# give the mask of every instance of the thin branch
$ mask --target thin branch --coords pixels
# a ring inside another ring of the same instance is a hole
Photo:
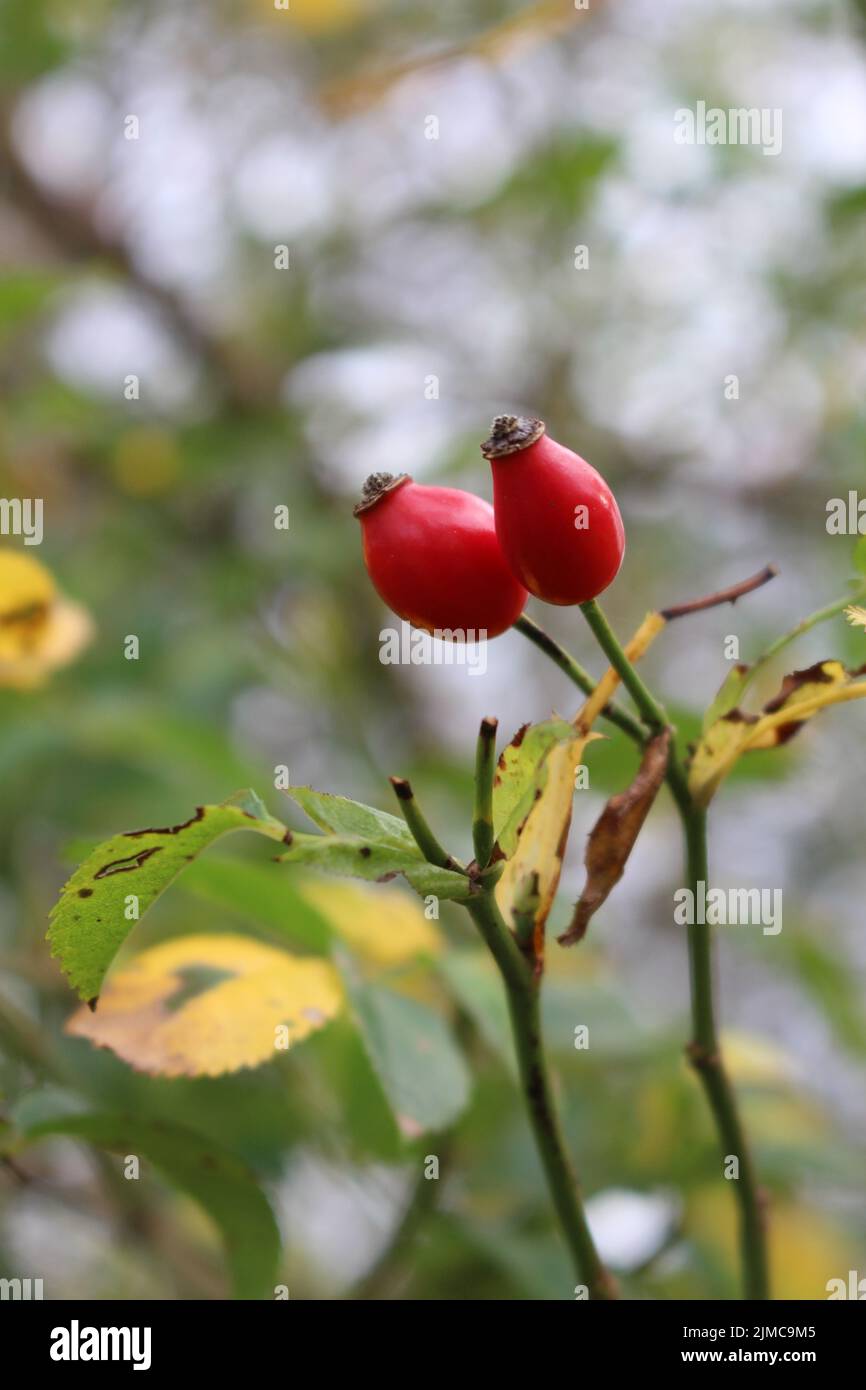
[[[524,614],[513,624],[514,628],[525,636],[560,668],[585,695],[591,696],[596,688],[596,682],[571,654],[562,647],[539,625]],[[628,711],[611,700],[600,713],[604,718],[640,744],[644,741],[644,730]]]
[[[475,803],[472,833],[476,862],[479,870],[485,869],[489,862],[494,843],[494,832],[492,812],[492,797],[496,760],[496,735],[499,722],[494,718],[486,718],[481,721],[476,752],[475,791]]]
[[[265,360],[249,361],[212,332],[179,294],[147,274],[136,261],[121,237],[103,232],[88,204],[51,194],[39,183],[17,151],[10,133],[11,118],[7,102],[0,111],[0,182],[3,192],[41,237],[64,261],[84,261],[117,273],[157,308],[186,349],[198,358],[218,382],[227,401],[238,414],[252,414],[279,403],[279,377]]]
[[[866,579],[859,582],[848,594],[834,601],[804,618],[789,631],[778,638],[765,649],[751,666],[744,680],[743,689],[768,662],[783,649],[812,628],[838,615],[851,603],[866,596]]]
[[[573,1260],[574,1273],[593,1299],[609,1300],[618,1297],[615,1283],[600,1259],[590,1231],[577,1182],[570,1164],[554,1099],[541,1030],[540,1009],[540,977],[528,962],[497,906],[493,886],[476,881],[479,891],[464,904],[494,958],[504,984],[522,1092],[554,1209]],[[405,779],[390,778],[401,808],[418,846],[429,862],[451,868],[455,863],[438,842],[417,807],[410,784]]]
[[[653,730],[661,730],[669,724],[663,707],[651,693],[626,655],[596,600],[592,599],[580,605],[581,609],[603,652],[631,696],[644,722]]]
[[[371,1267],[345,1296],[352,1301],[370,1301],[394,1297],[396,1284],[413,1250],[419,1230],[435,1210],[443,1182],[441,1169],[447,1164],[450,1145],[446,1136],[438,1136],[436,1140],[437,1155],[441,1171],[437,1178],[428,1177],[425,1172],[426,1164],[417,1159],[422,1167],[410,1192],[401,1217],[385,1247]]]
[[[0,1156],[0,1165],[8,1171],[16,1180],[21,1186],[29,1186],[33,1181],[32,1175],[21,1168],[11,1156],[4,1154]]]
[[[714,1010],[710,928],[705,924],[694,923],[688,927],[688,943],[693,1034],[687,1052],[692,1065],[697,1069],[711,1108],[723,1153],[736,1156],[740,1165],[735,1191],[740,1210],[740,1238],[746,1299],[767,1299],[769,1291],[763,1194],[759,1188],[735,1094],[723,1066]],[[672,743],[666,774],[681,818],[685,836],[688,879],[694,892],[698,882],[708,880],[706,829],[706,812],[694,804],[682,765],[674,752]],[[595,600],[580,605],[606,656],[631,694],[645,722],[663,727],[666,722],[664,710],[637,674]]]
[[[418,806],[410,782],[404,778],[390,777],[390,781],[398,800],[407,825],[421,852],[429,862],[441,868],[462,872],[462,865],[441,845]]]
[[[739,583],[706,596],[661,610],[662,617],[668,621],[729,603],[733,604],[741,597],[763,586],[777,576],[779,572],[776,566],[768,564],[761,571]]]
[[[590,1231],[577,1182],[570,1163],[555,1104],[540,1022],[540,978],[526,962],[500,913],[492,892],[485,892],[465,905],[498,962],[504,981],[522,1091],[552,1201],[571,1255],[576,1278],[587,1287],[591,1300],[611,1300],[618,1297],[616,1283],[603,1264]],[[501,952],[508,950],[505,966],[501,963]]]
[[[704,1089],[715,1121],[723,1159],[737,1158],[738,1170],[734,1180],[735,1195],[740,1208],[740,1250],[745,1279],[744,1293],[747,1299],[764,1300],[770,1298],[765,1221],[765,1195],[759,1185],[736,1096],[722,1060],[714,1012],[710,928],[704,923],[694,922],[688,926],[690,969],[692,984],[692,1040],[685,1052]],[[700,884],[708,883],[708,864],[705,810],[692,806],[686,822],[687,856],[687,877],[696,902]]]

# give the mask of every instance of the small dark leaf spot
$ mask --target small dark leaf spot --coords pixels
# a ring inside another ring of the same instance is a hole
[[[372,852],[371,848],[368,846],[362,846],[359,852],[362,857],[367,858],[371,856]]]
[[[204,818],[205,806],[198,806],[194,815],[185,822],[172,827],[148,828],[131,832],[125,832],[124,838],[135,838],[147,835],[175,835]]]
[[[78,891],[78,898],[88,898],[93,895],[93,890],[89,888],[83,888]]]
[[[161,851],[162,846],[155,846],[142,850],[137,853],[106,864],[95,874],[95,878],[100,879],[117,873],[134,871],[142,866],[145,861],[155,854]]]

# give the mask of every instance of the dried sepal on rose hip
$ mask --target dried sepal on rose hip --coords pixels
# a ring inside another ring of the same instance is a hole
[[[482,499],[459,489],[418,485],[408,475],[372,474],[364,485],[361,502],[354,509],[362,528],[364,561],[373,584],[385,603],[413,626],[459,640],[478,640],[480,636],[495,637],[510,627],[519,616],[529,596],[507,565],[497,540],[493,508]]]
[[[548,436],[542,420],[504,415],[494,418],[491,435],[480,447],[492,466],[494,485],[494,503],[497,537],[513,573],[532,594],[553,605],[574,605],[593,599],[612,583],[621,566],[625,545],[624,527],[614,495],[600,474],[586,461]]]

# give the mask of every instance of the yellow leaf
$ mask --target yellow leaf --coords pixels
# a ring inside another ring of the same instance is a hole
[[[297,886],[304,898],[326,918],[332,928],[354,951],[374,964],[388,968],[402,964],[422,955],[438,955],[442,948],[442,939],[435,925],[424,917],[423,908],[414,900],[394,889],[329,881],[308,879]]]
[[[258,7],[271,14],[277,22],[284,22],[313,34],[336,32],[354,25],[375,6],[375,0],[290,0],[277,4],[272,0],[257,0]]]
[[[575,724],[587,731],[613,696],[620,682],[620,677],[613,668],[609,668],[605,673],[574,719]],[[650,611],[624,649],[626,657],[633,664],[640,660],[655,639],[667,624],[661,613]]]
[[[503,873],[495,889],[496,901],[506,923],[515,927],[519,937],[525,937],[526,931],[519,918],[526,912],[530,913],[534,955],[537,964],[543,959],[544,928],[559,882],[571,819],[575,784],[575,771],[581,762],[586,744],[602,736],[582,731],[572,740],[552,746],[545,762],[547,776],[544,787],[526,818],[514,853],[506,862]]]
[[[24,551],[4,549],[0,551],[0,610],[4,624],[19,616],[35,612],[44,614],[56,596],[56,588],[53,578],[41,563]]]
[[[164,1076],[213,1076],[259,1065],[279,1055],[281,1046],[293,1046],[336,1016],[343,1008],[343,991],[336,971],[327,960],[300,958],[247,937],[231,935],[194,935],[167,942],[143,953],[109,979],[94,1014],[84,1006],[69,1019],[65,1031],[110,1049],[138,1070]]]
[[[782,745],[795,735],[804,723],[824,707],[866,697],[866,681],[856,679],[864,670],[849,671],[837,660],[828,660],[786,676],[778,696],[766,704],[760,716],[734,709],[711,725],[699,743],[692,760],[689,773],[689,787],[698,804],[706,807],[721,782],[729,773],[742,753]]]
[[[689,770],[689,788],[700,805],[707,805],[721,782],[730,770],[755,728],[757,717],[745,715],[740,710],[734,710],[723,716],[710,726],[700,741],[693,755]]]
[[[93,636],[93,625],[85,609],[59,596],[52,576],[42,564],[26,553],[4,548],[0,553],[0,687],[28,689],[41,685],[52,671],[73,661]]]
[[[609,701],[619,683],[619,675],[611,668],[605,674],[572,721],[576,730],[575,739],[552,745],[544,764],[547,782],[528,815],[520,832],[516,851],[509,857],[496,889],[496,900],[504,919],[513,928],[526,951],[531,945],[537,969],[543,960],[544,929],[558,886],[571,822],[576,768],[580,765],[586,744],[602,736],[591,732],[592,724]],[[629,661],[637,662],[667,623],[660,613],[650,612],[625,648]]]

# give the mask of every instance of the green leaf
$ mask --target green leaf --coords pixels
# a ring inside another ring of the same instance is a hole
[[[133,925],[191,861],[221,835],[238,830],[250,830],[282,841],[287,828],[270,816],[262,802],[250,791],[238,793],[220,805],[200,806],[189,820],[173,827],[152,828],[120,834],[100,845],[69,878],[52,913],[48,936],[52,950],[79,996],[89,1002],[97,998],[107,969]],[[138,900],[137,917],[127,918],[127,898],[133,894]]]
[[[470,1079],[464,1059],[442,1018],[424,1005],[380,986],[361,982],[352,966],[340,959],[351,1005],[368,1055],[389,1102],[399,1129],[406,1138],[414,1138],[427,1131],[441,1131],[450,1126],[464,1110],[470,1096]]]
[[[292,832],[288,850],[280,856],[280,861],[303,865],[336,875],[356,877],[370,881],[380,881],[402,874],[420,896],[432,895],[444,900],[464,901],[470,894],[470,882],[464,875],[428,864],[414,845],[412,850],[394,847],[357,836],[343,835],[313,835]]]
[[[494,833],[501,849],[508,859],[515,851],[520,830],[546,778],[546,760],[552,746],[575,739],[576,728],[566,721],[554,719],[521,729],[500,756],[494,780],[493,803]]]
[[[280,1236],[272,1211],[251,1170],[234,1155],[184,1129],[113,1114],[61,1114],[18,1127],[28,1142],[50,1135],[60,1135],[89,1142],[99,1148],[144,1159],[159,1169],[171,1185],[195,1200],[215,1223],[223,1239],[235,1298],[242,1299],[273,1298],[280,1248]]]
[[[331,834],[355,836],[398,848],[407,848],[418,854],[414,840],[405,822],[397,816],[334,794],[318,792],[308,787],[291,787],[287,793],[319,828]]]

